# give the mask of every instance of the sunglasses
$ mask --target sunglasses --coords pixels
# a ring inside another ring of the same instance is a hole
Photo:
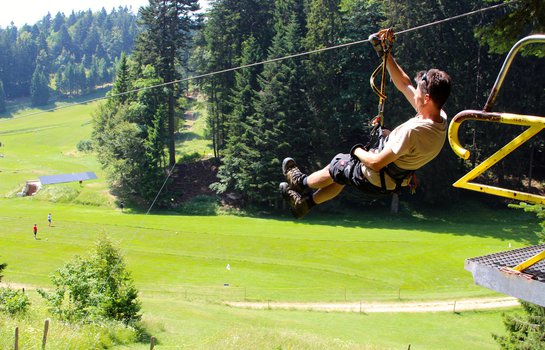
[[[427,71],[421,75],[420,81],[424,83],[420,85],[422,86],[424,92],[427,93],[428,93],[428,86]]]

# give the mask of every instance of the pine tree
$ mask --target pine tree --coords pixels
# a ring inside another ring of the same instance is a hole
[[[46,105],[48,101],[50,96],[49,87],[49,82],[44,72],[43,67],[37,66],[32,76],[31,85],[31,100],[33,106],[41,106]]]
[[[6,112],[6,99],[3,82],[0,79],[0,113],[2,113]]]
[[[131,81],[128,62],[126,54],[123,52],[120,58],[117,68],[116,72],[116,76],[111,93],[116,103],[123,104],[130,98],[126,93],[131,90]]]
[[[541,33],[545,33],[545,12],[543,9],[543,1],[539,0],[520,0],[511,9],[493,23],[483,26],[477,30],[477,35],[482,44],[488,45],[491,52],[502,54],[507,53],[518,40],[527,35]],[[528,46],[523,54],[530,54],[539,57],[545,57],[545,49],[542,44],[541,45]]]
[[[541,306],[529,303],[524,301],[520,301],[523,310],[523,314],[517,314],[513,315],[505,314],[503,321],[507,333],[505,336],[493,335],[493,337],[499,344],[501,350],[525,350],[529,349],[541,350],[545,350],[545,308]],[[541,232],[537,233],[538,238],[541,243],[545,242],[545,213],[543,205],[529,205],[525,203],[510,206],[521,210],[522,209],[526,212],[535,214],[538,219],[543,220],[540,222]]]
[[[262,52],[266,52],[273,34],[272,17],[274,2],[269,0],[219,0],[214,2],[208,14],[208,20],[204,28],[203,39],[205,43],[204,58],[199,63],[199,70],[204,73],[231,68],[239,65],[242,49],[242,43],[250,37],[255,38],[257,45]],[[235,85],[234,73],[227,72],[220,75],[216,75],[206,79],[202,85],[209,98],[209,113],[208,126],[210,130],[215,156],[220,157],[226,145],[228,135],[227,126],[228,120],[227,116],[231,114],[233,105],[229,101],[232,90]]]
[[[191,31],[198,27],[193,13],[199,9],[198,0],[150,0],[149,5],[141,9],[142,23],[145,29],[143,33],[138,37],[135,55],[135,60],[141,64],[152,64],[165,83],[172,82],[179,78],[177,65],[186,66],[182,54],[188,49],[191,37]],[[168,111],[168,136],[169,164],[174,165],[176,161],[175,156],[175,103],[177,92],[172,84],[167,87]]]
[[[330,159],[332,152],[345,137],[341,131],[339,122],[342,118],[339,110],[340,105],[339,93],[342,87],[342,78],[339,72],[339,63],[336,53],[328,52],[309,56],[306,62],[306,84],[308,88],[309,103],[311,108],[314,128],[310,143],[316,154]],[[339,9],[340,0],[311,0],[308,17],[307,32],[304,42],[305,50],[313,50],[335,45],[340,43],[340,39],[343,31]],[[326,159],[317,159],[318,162]]]
[[[251,122],[256,112],[254,106],[258,98],[259,88],[257,76],[261,69],[260,67],[250,67],[239,70],[235,74],[236,85],[233,89],[233,96],[231,100],[233,110],[229,117],[229,134],[222,159],[222,164],[219,168],[218,175],[219,183],[214,184],[213,188],[219,193],[223,193],[227,191],[237,191],[247,197],[252,182],[253,174],[249,173],[252,161],[258,157],[255,149]],[[255,38],[251,37],[242,44],[242,56],[240,62],[243,66],[263,59]]]
[[[521,300],[520,302],[525,314],[519,315],[508,315],[504,316],[504,325],[507,331],[507,336],[499,336],[495,335],[494,338],[499,344],[501,350],[524,350],[528,349],[537,350],[545,350],[545,308],[541,306],[532,304]]]
[[[301,73],[299,61],[290,60],[279,63],[272,63],[265,66],[260,78],[261,91],[255,108],[256,112],[252,125],[255,159],[250,159],[251,168],[246,171],[253,175],[250,186],[252,190],[250,198],[261,203],[274,204],[278,198],[277,187],[282,177],[280,167],[282,158],[289,155],[302,159],[311,151],[308,146],[301,147],[304,139],[308,139],[309,123],[304,96],[301,90]],[[269,58],[285,56],[299,51],[301,39],[296,1],[279,0],[275,2],[275,33],[269,53]]]

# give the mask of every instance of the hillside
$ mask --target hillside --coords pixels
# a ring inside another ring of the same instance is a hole
[[[174,201],[181,203],[189,201],[197,196],[204,195],[213,195],[216,193],[209,188],[209,185],[217,181],[217,174],[219,163],[218,159],[212,158],[207,159],[202,159],[197,161],[177,164],[171,176],[172,182],[168,187],[168,191],[178,195]]]

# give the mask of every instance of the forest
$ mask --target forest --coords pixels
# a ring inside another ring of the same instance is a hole
[[[482,108],[508,51],[515,42],[528,34],[545,32],[545,15],[539,0],[502,1],[472,0],[449,2],[434,0],[389,1],[363,0],[215,0],[205,14],[200,13],[197,0],[151,1],[134,17],[121,8],[112,12],[59,14],[53,18],[49,15],[34,26],[0,28],[0,108],[9,99],[29,95],[37,106],[49,100],[49,94],[73,95],[86,93],[108,82],[113,82],[110,97],[96,112],[92,147],[109,176],[112,189],[123,199],[152,199],[166,176],[176,163],[175,143],[190,93],[196,91],[206,97],[208,113],[207,127],[215,158],[220,162],[218,181],[211,186],[218,194],[235,193],[252,205],[278,206],[279,202],[277,187],[282,178],[280,163],[286,155],[295,158],[303,169],[311,171],[321,168],[338,152],[347,153],[352,146],[369,138],[370,122],[376,114],[378,99],[369,85],[369,76],[381,61],[365,38],[383,28],[392,28],[397,33],[392,54],[409,75],[434,67],[447,71],[453,79],[453,91],[444,108],[450,118],[462,110]],[[457,158],[447,145],[436,159],[417,172],[419,187],[415,196],[403,195],[405,199],[434,204],[455,202],[467,194],[453,189],[451,184],[468,170],[520,132],[520,127],[481,123],[464,128],[462,138],[472,152],[472,158],[465,162]],[[540,115],[545,110],[544,87],[539,83],[545,80],[545,48],[535,46],[523,53],[512,66],[495,107],[499,111]],[[540,135],[488,172],[483,181],[516,189],[527,189],[531,181],[543,180],[543,139]],[[392,128],[415,114],[404,98],[390,83],[386,88],[385,127]]]
[[[95,14],[91,10],[74,12],[67,16],[59,11],[53,16],[48,13],[39,21],[33,25],[25,25],[18,29],[14,24],[0,30],[0,111],[6,112],[6,100],[11,101],[23,97],[31,97],[33,106],[42,106],[59,97],[82,95],[93,91],[98,87],[111,82],[115,74],[115,65],[122,52],[131,52],[137,32],[136,16],[126,7],[120,7],[108,13],[104,8]]]

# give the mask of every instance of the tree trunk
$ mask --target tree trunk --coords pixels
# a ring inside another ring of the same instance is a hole
[[[169,166],[174,166],[176,162],[175,145],[175,104],[174,93],[173,89],[169,89],[169,96],[168,119],[168,137],[169,159]]]

